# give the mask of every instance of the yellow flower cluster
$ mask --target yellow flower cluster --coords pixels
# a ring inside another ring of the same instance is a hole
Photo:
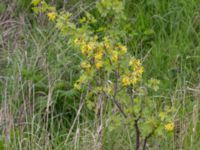
[[[98,69],[102,68],[103,64],[103,62],[102,61],[98,61],[95,63],[96,69]]]
[[[84,40],[82,39],[84,38],[78,38],[74,40],[74,44],[77,46],[79,46],[82,54],[86,56],[90,55],[92,52],[93,54],[93,52],[96,48],[96,39],[92,40],[94,41],[87,42]]]
[[[123,54],[127,53],[127,47],[122,45],[119,45],[120,52]]]
[[[103,52],[102,51],[98,51],[94,54],[95,62],[96,69],[98,69],[102,68],[103,64],[102,57],[103,59]]]
[[[129,86],[131,83],[131,79],[127,76],[123,76],[122,79],[122,84],[125,86]]]
[[[119,58],[118,53],[117,51],[113,51],[111,55],[111,61],[113,62],[117,62],[118,60],[118,56]]]
[[[81,47],[81,50],[82,54],[86,54],[85,55],[89,53],[93,50],[93,46],[92,43],[88,43],[86,46],[86,44]]]
[[[89,60],[94,59],[93,64],[97,70],[98,69],[99,69],[103,67],[103,62],[104,52],[103,45],[99,42],[95,41],[97,40],[97,37],[94,38],[94,39],[88,42],[85,41],[81,39],[75,39],[74,43],[77,45],[79,45],[81,50],[81,53],[89,59]],[[87,67],[82,67],[85,68],[89,68]]]
[[[75,85],[78,90],[84,82],[85,83],[90,80],[94,79],[93,77],[101,74],[103,79],[106,78],[110,78],[117,69],[118,73],[118,77],[121,82],[123,86],[127,86],[136,84],[140,79],[143,72],[143,68],[140,61],[136,59],[130,58],[131,57],[127,52],[127,47],[120,43],[118,43],[114,36],[108,36],[102,37],[94,36],[92,37],[89,31],[91,31],[81,27],[77,27],[74,23],[70,21],[71,14],[65,11],[57,12],[55,7],[49,6],[45,1],[41,0],[32,0],[32,5],[35,6],[35,11],[39,12],[43,12],[47,13],[48,21],[55,21],[55,27],[59,29],[64,35],[65,31],[69,35],[75,38],[73,45],[77,46],[82,54],[83,60],[80,65],[82,69],[82,75],[79,79]],[[88,20],[95,21],[92,16],[87,16],[86,14],[86,18],[83,18],[80,23],[84,23]],[[100,72],[101,70],[102,74]]]
[[[165,126],[165,130],[169,131],[173,131],[174,129],[174,123],[172,121],[171,123],[165,124],[164,128]]]
[[[125,86],[133,85],[137,83],[140,79],[143,72],[143,68],[140,61],[138,59],[132,58],[131,58],[129,62],[129,66],[131,67],[131,72],[127,75],[122,76],[122,85]]]
[[[56,18],[56,14],[57,16],[56,12],[49,12],[47,15],[49,20],[52,21],[54,21]]]
[[[136,77],[134,72],[129,76],[126,75],[122,77],[122,85],[125,86],[133,85],[137,83],[140,79],[139,77]]]
[[[89,63],[85,61],[84,61],[82,62],[81,63],[81,67],[84,69],[89,69],[91,67],[90,63]]]
[[[115,70],[117,65],[121,71],[120,75],[118,76],[122,79],[121,80],[123,86],[127,86],[136,84],[140,79],[143,72],[143,68],[140,61],[139,60],[134,58],[130,58],[129,55],[125,55],[127,52],[127,47],[123,45],[119,44],[115,44],[110,41],[108,37],[102,38],[104,39],[100,42],[98,41],[98,37],[94,37],[93,39],[88,40],[89,39],[82,37],[80,37],[74,40],[74,45],[79,46],[80,50],[86,60],[81,63],[81,67],[86,71],[91,70],[93,71],[103,69],[102,71],[107,67]],[[128,59],[129,64],[127,64],[127,60],[125,59]]]
[[[129,65],[134,71],[136,75],[136,76],[140,76],[143,72],[144,70],[141,64],[140,60],[133,58],[131,58],[130,62],[129,60]]]
[[[95,56],[95,61],[101,60],[103,56],[103,53],[100,51],[96,53]]]

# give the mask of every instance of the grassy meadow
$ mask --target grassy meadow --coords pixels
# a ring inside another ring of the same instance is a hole
[[[128,52],[136,58],[141,60],[144,70],[142,77],[142,83],[148,83],[152,77],[160,81],[159,89],[154,91],[150,90],[146,99],[149,99],[152,106],[151,114],[148,118],[159,115],[161,109],[169,106],[174,108],[172,115],[174,127],[173,131],[169,132],[162,132],[162,134],[153,133],[148,140],[145,148],[140,144],[138,149],[136,148],[137,138],[135,129],[132,125],[134,122],[129,126],[124,119],[117,119],[117,126],[110,126],[110,121],[114,114],[121,116],[116,106],[109,101],[105,107],[101,120],[104,125],[102,131],[98,132],[99,119],[96,115],[95,109],[90,109],[95,104],[87,102],[82,103],[84,93],[74,88],[74,84],[78,80],[82,73],[80,64],[83,59],[79,51],[69,44],[70,37],[61,35],[59,30],[56,29],[53,22],[49,21],[47,15],[43,14],[35,14],[32,9],[31,0],[0,0],[0,150],[15,150],[17,149],[32,150],[123,150],[146,149],[151,150],[198,150],[200,146],[200,106],[199,102],[200,98],[200,0],[123,0],[124,8],[124,13],[127,19],[126,22],[117,22],[116,33],[123,37],[121,41],[127,46]],[[50,5],[55,6],[57,10],[66,10],[72,13],[73,21],[77,25],[84,12],[90,12],[98,18],[100,14],[95,11],[96,0],[46,0]],[[95,28],[109,24],[110,18],[97,19],[97,23],[90,28]],[[97,134],[101,135],[100,147],[98,144]],[[140,120],[139,127],[143,125],[143,120]],[[145,141],[141,137],[141,143]],[[105,35],[111,32],[104,32]],[[123,33],[118,32],[123,29]]]

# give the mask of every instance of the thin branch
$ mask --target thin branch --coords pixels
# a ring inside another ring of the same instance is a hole
[[[134,105],[134,100],[135,96],[134,95],[134,91],[132,87],[130,90],[131,94],[130,92],[130,99],[131,105]]]
[[[114,104],[116,105],[118,109],[124,117],[125,118],[127,118],[127,116],[125,112],[123,110],[121,106],[117,100],[115,99],[113,99]]]
[[[115,71],[116,83],[115,81],[114,92],[113,98],[111,98],[113,102],[117,107],[118,109],[124,117],[125,118],[127,118],[127,116],[125,112],[123,110],[121,106],[117,100],[116,99],[117,94],[118,90],[118,81],[119,75],[118,71],[119,70]]]
[[[136,141],[135,150],[139,150],[140,146],[140,130],[138,124],[138,122],[140,118],[139,116],[135,121],[134,125],[136,132]]]
[[[103,89],[103,92],[106,96],[112,100],[112,101],[117,107],[120,112],[124,117],[125,118],[127,118],[127,116],[125,112],[123,110],[120,104],[116,99],[112,98],[111,99],[111,95],[110,97]]]
[[[143,145],[143,149],[141,150],[146,150],[146,146],[148,139],[152,136],[153,136],[154,133],[157,128],[154,129],[154,130],[145,137]]]

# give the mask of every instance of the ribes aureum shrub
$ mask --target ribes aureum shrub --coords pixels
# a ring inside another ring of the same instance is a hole
[[[72,14],[66,11],[58,11],[53,7],[48,5],[45,1],[37,0],[32,0],[33,10],[37,13],[42,13],[46,14],[49,21],[60,31],[61,35],[68,39],[66,44],[70,45],[74,50],[79,52],[81,60],[80,67],[81,65],[80,77],[74,84],[74,88],[84,95],[81,98],[82,103],[86,104],[89,109],[94,111],[97,122],[96,131],[97,148],[102,147],[102,142],[103,132],[105,125],[103,118],[103,114],[110,110],[106,110],[106,106],[108,102],[112,102],[112,107],[118,109],[118,111],[112,114],[109,124],[107,126],[111,131],[122,125],[126,126],[135,131],[135,136],[133,139],[135,142],[135,149],[146,148],[147,143],[149,138],[158,136],[162,137],[166,133],[168,133],[174,129],[173,118],[173,109],[169,107],[163,106],[148,96],[148,92],[156,92],[159,88],[159,81],[155,79],[150,79],[147,84],[142,82],[142,75],[145,69],[144,69],[140,60],[130,54],[126,42],[122,36],[128,34],[123,27],[123,23],[126,19],[124,12],[124,3],[120,0],[102,0],[96,3],[96,5],[91,12],[83,12],[79,18],[75,18]],[[106,25],[103,21],[107,23]]]

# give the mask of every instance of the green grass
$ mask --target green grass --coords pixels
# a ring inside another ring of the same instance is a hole
[[[77,120],[67,142],[66,138],[72,125],[79,107],[80,94],[73,89],[73,85],[80,73],[79,63],[81,58],[73,49],[66,44],[66,39],[59,36],[56,30],[52,30],[52,24],[45,25],[39,23],[32,26],[27,16],[32,15],[30,11],[29,14],[24,16],[25,20],[25,24],[21,25],[15,24],[8,26],[11,30],[9,30],[0,24],[0,122],[0,149],[19,149],[85,149],[93,149],[94,143],[96,121],[93,115],[94,112],[89,110],[84,106],[80,116]],[[145,68],[144,81],[152,77],[161,80],[161,85],[160,90],[155,94],[151,95],[152,99],[159,101],[161,105],[170,104],[176,108],[176,117],[180,131],[174,140],[173,135],[166,135],[165,138],[152,138],[149,147],[152,150],[160,149],[164,150],[181,148],[195,150],[199,150],[200,130],[199,114],[200,82],[200,19],[199,0],[167,0],[163,1],[159,0],[126,0],[126,14],[131,24],[130,30],[132,35],[128,42],[128,46],[131,52],[137,57],[142,59]],[[121,126],[117,129],[111,131],[106,127],[104,131],[103,144],[103,149],[108,150],[131,150],[135,148],[134,137],[134,129]],[[79,1],[69,1],[66,8]],[[111,118],[108,113],[105,117],[105,122]],[[18,17],[11,19],[20,22]],[[25,1],[21,1],[21,4],[26,5]],[[3,37],[6,32],[9,33],[6,37]]]

